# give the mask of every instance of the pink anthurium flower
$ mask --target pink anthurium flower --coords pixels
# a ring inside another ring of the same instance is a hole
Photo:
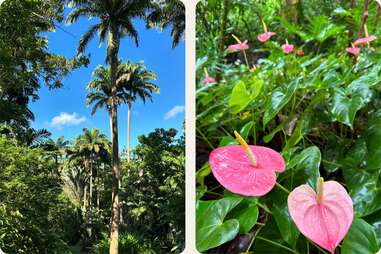
[[[276,172],[283,172],[285,169],[285,163],[281,155],[277,152],[269,148],[261,146],[249,146],[237,132],[234,132],[241,146],[237,145],[227,146],[218,148],[212,151],[209,158],[209,162],[214,176],[218,182],[231,192],[247,196],[263,196],[272,190],[276,182]]]
[[[215,78],[214,78],[210,76],[209,76],[208,72],[206,68],[204,68],[205,77],[204,78],[202,81],[204,84],[216,83],[216,82]]]
[[[376,36],[372,35],[369,36],[357,39],[353,44],[354,44],[354,46],[362,45],[367,44],[376,39]]]
[[[288,209],[293,220],[301,233],[309,239],[323,248],[329,251],[333,254],[336,248],[346,235],[353,221],[353,205],[350,197],[344,187],[335,181],[330,181],[324,182],[323,178],[319,178],[317,193],[307,184],[295,188],[288,196]]]
[[[245,50],[249,48],[248,44],[246,43],[249,41],[245,40],[244,42],[236,43],[238,44],[233,44],[228,47],[228,51],[236,51]]]
[[[352,43],[352,47],[346,48],[346,51],[351,54],[356,55],[356,56],[359,55],[359,54],[361,50],[361,49],[357,47]]]
[[[358,55],[360,53],[361,49],[357,47],[349,47],[351,48],[346,48],[346,51],[351,54],[356,55]]]
[[[274,32],[265,32],[263,33],[258,35],[257,37],[258,41],[263,42],[265,42],[269,40],[272,36],[276,35],[276,33]]]
[[[294,46],[293,44],[289,44],[287,40],[286,39],[286,43],[281,46],[282,49],[284,53],[288,54],[293,52],[294,50]]]
[[[215,78],[208,76],[206,77],[201,81],[205,84],[216,83],[216,82]]]

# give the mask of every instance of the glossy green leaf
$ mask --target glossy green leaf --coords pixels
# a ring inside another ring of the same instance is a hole
[[[230,98],[229,105],[230,111],[234,114],[236,114],[245,109],[249,104],[251,102],[260,94],[263,85],[263,81],[254,77],[245,82],[245,81],[240,80],[234,87]]]
[[[354,83],[354,84],[345,89],[341,88],[334,89],[335,91],[332,102],[331,112],[333,116],[333,119],[347,125],[352,128],[354,119],[357,111],[364,107],[370,100],[372,96],[372,92],[366,85],[358,83]]]
[[[241,111],[246,108],[251,101],[252,100],[244,82],[243,81],[239,81],[233,88],[229,103],[229,107],[232,113],[235,114],[239,113]]]
[[[375,254],[379,249],[379,248],[374,230],[371,225],[370,225],[365,221],[361,219],[355,218],[353,221],[352,225],[342,244],[341,253],[344,254]]]
[[[320,166],[321,158],[321,154],[319,148],[315,146],[313,146],[303,150],[300,154],[296,155],[291,161],[287,168],[293,168],[294,172],[296,173],[301,170],[303,170],[306,176],[306,180],[309,185],[314,189],[316,190],[316,184],[320,176],[319,168]]]
[[[228,215],[227,218],[232,219],[236,219],[239,221],[240,227],[239,233],[244,234],[248,233],[253,227],[256,223],[258,218],[258,214],[259,212],[257,206],[257,198],[251,197],[243,197],[237,194],[232,193],[226,190],[224,192],[224,197],[242,197],[243,199],[240,204],[235,207]]]
[[[296,243],[297,240],[299,236],[299,232],[291,218],[288,211],[287,203],[285,202],[282,204],[274,204],[272,208],[272,212],[280,232],[283,239],[286,242],[292,247],[295,247]]]
[[[238,233],[240,228],[238,219],[233,219],[225,220],[226,215],[240,203],[244,198],[232,197],[227,197],[213,201],[198,201],[196,212],[196,246],[199,251],[203,252],[207,250],[221,245],[233,239]]]
[[[263,126],[266,126],[268,122],[272,120],[282,109],[289,101],[292,97],[297,88],[299,82],[300,81],[297,80],[293,81],[284,88],[281,86],[273,90],[273,91],[269,97],[270,99],[266,104],[264,111],[263,122]]]
[[[223,137],[219,144],[219,147],[224,146],[232,145],[236,145],[239,144],[235,138],[231,136],[227,136]]]
[[[197,186],[196,191],[196,200],[200,200],[207,191],[207,186],[205,185],[200,185],[202,186]]]
[[[197,171],[196,174],[196,179],[197,183],[198,183],[203,186],[204,186],[204,178],[210,174],[211,173],[211,169],[209,163],[205,163],[202,168]]]
[[[247,122],[243,127],[242,127],[240,131],[240,135],[241,135],[243,139],[247,140],[249,135],[249,133],[252,128],[254,124],[252,121]]]
[[[370,214],[380,209],[381,209],[381,193],[380,178],[381,170],[377,172],[370,173],[362,170],[354,169],[350,169],[346,168],[348,169],[344,169],[344,176],[347,184],[350,190],[350,195],[352,199],[356,215],[362,217]]]

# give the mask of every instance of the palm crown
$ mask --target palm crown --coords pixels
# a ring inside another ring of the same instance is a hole
[[[152,92],[159,92],[159,87],[151,81],[156,79],[156,75],[151,71],[146,70],[144,64],[141,62],[135,64],[128,62],[124,64],[120,63],[117,70],[117,92],[116,97],[118,106],[123,103],[132,104],[138,97],[144,102],[148,100],[152,100]],[[98,66],[93,73],[94,79],[86,85],[90,91],[87,96],[87,105],[93,105],[92,114],[95,114],[98,108],[105,108],[109,110],[111,106],[110,69],[103,66]]]
[[[148,11],[152,5],[150,0],[100,0],[72,0],[68,2],[74,9],[68,16],[67,23],[71,24],[78,20],[82,15],[89,18],[98,17],[100,21],[91,26],[81,38],[77,49],[78,53],[83,53],[86,47],[90,41],[98,31],[100,45],[107,39],[107,55],[106,60],[109,63],[113,53],[118,52],[120,39],[126,36],[132,37],[134,40],[136,45],[138,46],[138,33],[132,22],[133,18],[145,18],[147,9]]]

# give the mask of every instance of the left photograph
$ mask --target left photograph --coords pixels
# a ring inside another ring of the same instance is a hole
[[[185,245],[185,151],[184,127],[185,95],[185,6],[178,0],[71,0],[0,0],[0,253],[11,254],[71,254],[130,254],[181,253]]]

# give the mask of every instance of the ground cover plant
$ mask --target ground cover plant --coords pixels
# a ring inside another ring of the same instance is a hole
[[[377,1],[301,1],[233,1],[200,1],[197,8],[197,116],[196,120],[197,140],[197,170],[196,237],[198,250],[203,253],[338,253],[344,254],[377,253],[381,246],[381,159],[381,122],[380,99],[381,72],[380,25],[381,3]],[[278,162],[277,152],[283,160]]]

